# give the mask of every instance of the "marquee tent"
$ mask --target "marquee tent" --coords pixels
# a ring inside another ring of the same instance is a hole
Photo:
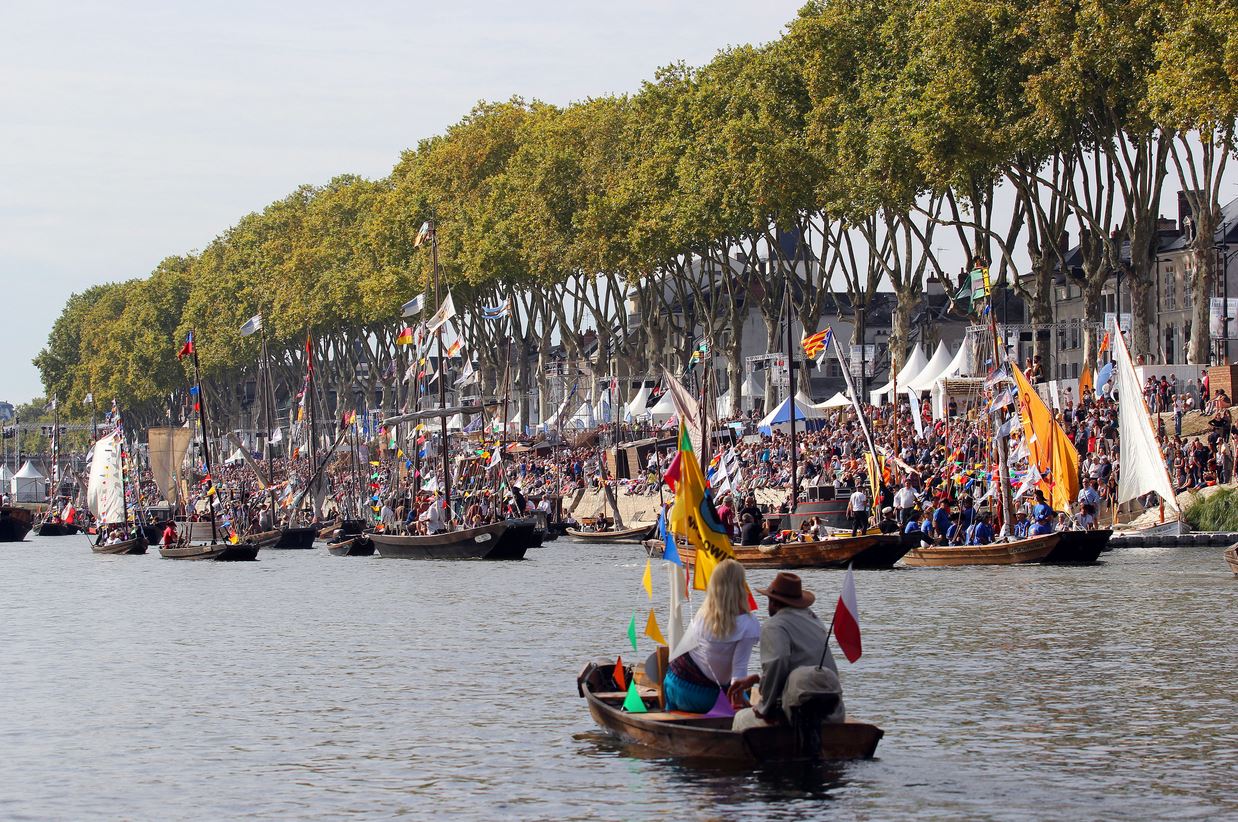
[[[626,407],[626,414],[628,419],[638,419],[648,416],[648,402],[650,395],[650,387],[643,383],[636,394]]]
[[[47,501],[49,481],[46,476],[34,466],[31,461],[27,461],[12,479],[12,492],[14,501],[21,503],[38,503]]]
[[[917,343],[912,352],[897,375],[897,382],[900,390],[915,376],[919,374],[926,366],[927,362],[921,346]],[[883,405],[889,395],[893,392],[895,380],[891,380],[881,387],[870,392],[871,405]]]
[[[918,392],[929,390],[944,371],[950,366],[953,356],[949,351],[944,341],[941,341],[932,357],[918,375],[913,376],[907,383],[906,387]],[[904,386],[900,384],[900,391]]]
[[[813,407],[817,409],[821,410],[845,407],[849,407],[853,404],[843,391],[839,391],[835,395],[820,403],[816,403]]]
[[[786,398],[761,420],[757,423],[757,430],[764,434],[770,434],[776,429],[785,433],[789,431],[792,417],[791,412],[792,404],[790,398]],[[796,397],[794,418],[798,429],[802,423],[803,430],[815,431],[820,429],[824,424],[824,413],[818,409],[814,408],[810,400],[806,402],[807,398],[800,393]]]
[[[668,420],[676,414],[676,410],[671,392],[668,390],[656,404],[648,410],[648,414],[656,422]]]

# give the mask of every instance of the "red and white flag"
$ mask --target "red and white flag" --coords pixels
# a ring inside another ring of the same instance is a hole
[[[853,572],[849,566],[844,579],[843,588],[836,607],[834,618],[834,633],[839,646],[849,662],[854,663],[861,657],[862,651],[858,609]]]

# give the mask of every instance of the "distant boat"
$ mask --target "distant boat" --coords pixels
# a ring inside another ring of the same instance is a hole
[[[908,552],[912,544],[897,534],[869,534],[852,537],[847,536],[812,542],[792,542],[754,546],[732,545],[736,560],[749,569],[844,568],[849,566],[859,569],[889,569]],[[649,539],[644,543],[651,556],[661,556],[665,544],[659,539]],[[695,551],[681,551],[681,558],[686,565],[695,565]]]
[[[99,523],[98,532],[91,546],[93,552],[102,554],[125,555],[145,555],[148,545],[145,534],[141,526],[129,526],[129,513],[125,493],[125,469],[123,455],[123,442],[118,434],[113,433],[101,438],[94,444],[89,467],[86,500],[88,508]],[[132,537],[110,544],[105,543],[107,530],[118,526],[128,531],[132,527],[134,533]]]
[[[671,756],[751,764],[801,759],[828,760],[871,759],[884,732],[876,726],[848,719],[842,722],[813,722],[811,729],[791,724],[772,725],[734,732],[731,716],[713,716],[675,711],[660,711],[655,704],[645,713],[631,713],[621,709],[628,692],[615,687],[613,664],[590,664],[578,676],[578,692],[587,702],[591,715],[600,727],[620,738]],[[647,688],[641,695],[642,701],[657,699],[656,691]]]
[[[31,512],[22,508],[6,506],[0,509],[0,542],[22,542],[33,526],[33,518]]]
[[[92,543],[91,547],[93,552],[101,554],[124,555],[141,555],[146,553],[148,545],[144,535],[139,531],[138,536],[112,544],[106,544]]]
[[[1060,532],[1007,542],[996,542],[986,545],[924,545],[910,549],[903,560],[909,567],[931,567],[977,565],[1006,565],[1042,562],[1050,555],[1060,540]]]
[[[594,530],[566,528],[564,532],[567,537],[575,541],[588,542],[623,542],[638,543],[651,537],[656,529],[656,522],[623,529]]]
[[[445,560],[479,559],[488,560],[521,560],[535,537],[535,523],[528,519],[514,520],[503,520],[486,525],[431,535],[395,535],[374,532],[371,537],[380,556],[391,558]]]
[[[59,522],[53,522],[46,519],[39,524],[37,531],[38,536],[43,537],[63,537],[72,536],[81,533],[82,529],[75,524]]]

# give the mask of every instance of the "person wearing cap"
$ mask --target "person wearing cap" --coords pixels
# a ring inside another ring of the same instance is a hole
[[[810,609],[815,600],[815,594],[803,588],[800,576],[787,572],[779,572],[768,588],[758,588],[758,593],[768,597],[769,618],[761,628],[760,637],[761,674],[733,681],[728,691],[733,707],[745,704],[743,694],[759,682],[761,686],[759,704],[738,710],[732,728],[738,730],[785,721],[780,704],[788,675],[797,668],[823,666],[837,674],[837,667],[828,648],[828,634],[826,628]]]
[[[900,528],[898,523],[895,518],[895,508],[888,506],[882,509],[882,516],[878,523],[878,529],[883,534],[895,534],[899,532]]]

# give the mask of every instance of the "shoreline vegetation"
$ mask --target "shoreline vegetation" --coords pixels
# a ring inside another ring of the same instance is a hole
[[[1184,515],[1191,528],[1198,531],[1238,532],[1238,488],[1232,485],[1214,487],[1195,494],[1192,499],[1184,508]]]

